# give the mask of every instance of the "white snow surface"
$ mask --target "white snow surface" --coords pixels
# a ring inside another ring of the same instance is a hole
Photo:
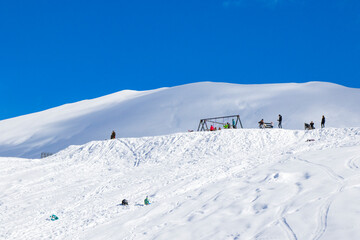
[[[283,115],[283,127],[287,129],[303,129],[304,123],[314,121],[317,129],[320,124],[321,116],[326,115],[326,127],[360,127],[360,89],[349,88],[331,83],[320,82],[277,84],[246,85],[223,83],[202,82],[173,87],[141,92],[126,90],[98,98],[65,105],[40,112],[0,121],[0,156],[11,157],[39,158],[42,152],[55,153],[71,145],[78,144],[84,144],[90,141],[109,139],[112,130],[116,131],[118,137],[132,137],[155,136],[196,130],[200,119],[214,117],[239,114],[244,128],[256,128],[259,120],[263,118],[266,122],[276,122],[279,113]]]
[[[294,239],[324,239],[328,240],[351,239],[360,239],[360,164],[360,128],[326,128],[309,131],[277,129],[232,129],[213,132],[190,132],[139,138],[119,138],[112,140],[94,141],[78,146],[73,145],[45,159],[0,158],[0,239],[137,239]],[[118,205],[124,197],[129,200],[129,206]],[[143,200],[148,195],[152,205],[144,206]],[[51,214],[56,214],[60,220],[54,221],[48,220]]]

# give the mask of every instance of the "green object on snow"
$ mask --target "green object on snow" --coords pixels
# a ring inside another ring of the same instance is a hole
[[[146,197],[144,201],[145,206],[146,205],[149,205],[150,203],[148,197]]]
[[[50,218],[51,222],[52,221],[58,220],[58,217],[55,215],[51,215]]]

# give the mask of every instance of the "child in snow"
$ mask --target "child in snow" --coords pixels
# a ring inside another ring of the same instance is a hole
[[[144,203],[145,205],[149,205],[150,203],[148,197],[147,195],[144,201]]]

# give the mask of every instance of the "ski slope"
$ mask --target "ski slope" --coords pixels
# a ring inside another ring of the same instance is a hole
[[[193,239],[329,239],[360,239],[360,207],[358,203],[360,196],[360,128],[327,128],[311,131],[275,129],[232,129],[213,132],[195,132],[136,138],[119,138],[114,140],[94,141],[81,145],[73,145],[45,159],[0,158],[0,239]],[[143,199],[148,195],[152,204],[143,207]],[[119,206],[123,198],[129,199],[129,207]],[[55,213],[60,219],[53,222],[48,217]]]
[[[164,88],[148,91],[133,91],[127,90],[94,99],[68,104],[40,112],[0,121],[0,156],[11,157],[39,158],[42,152],[55,153],[71,145],[78,144],[84,144],[90,141],[109,139],[112,130],[116,131],[118,137],[124,138],[133,137],[155,136],[196,130],[200,119],[206,118],[239,114],[244,128],[257,128],[257,123],[261,118],[268,122],[276,122],[279,113],[283,115],[283,128],[296,130],[303,129],[305,122],[314,121],[317,129],[320,125],[321,116],[325,114],[327,127],[360,127],[360,90],[325,82],[249,85],[207,82],[202,82],[168,88]]]

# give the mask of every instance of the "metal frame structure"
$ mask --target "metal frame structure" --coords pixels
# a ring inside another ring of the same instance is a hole
[[[243,126],[240,119],[240,115],[229,115],[231,116],[216,117],[212,118],[202,119],[200,121],[197,131],[209,131],[209,127],[208,127],[207,123],[212,123],[219,124],[223,125],[227,123],[223,121],[223,122],[218,121],[218,120],[228,118],[236,118],[236,120],[235,125],[237,129],[239,124],[240,128],[243,128]]]

